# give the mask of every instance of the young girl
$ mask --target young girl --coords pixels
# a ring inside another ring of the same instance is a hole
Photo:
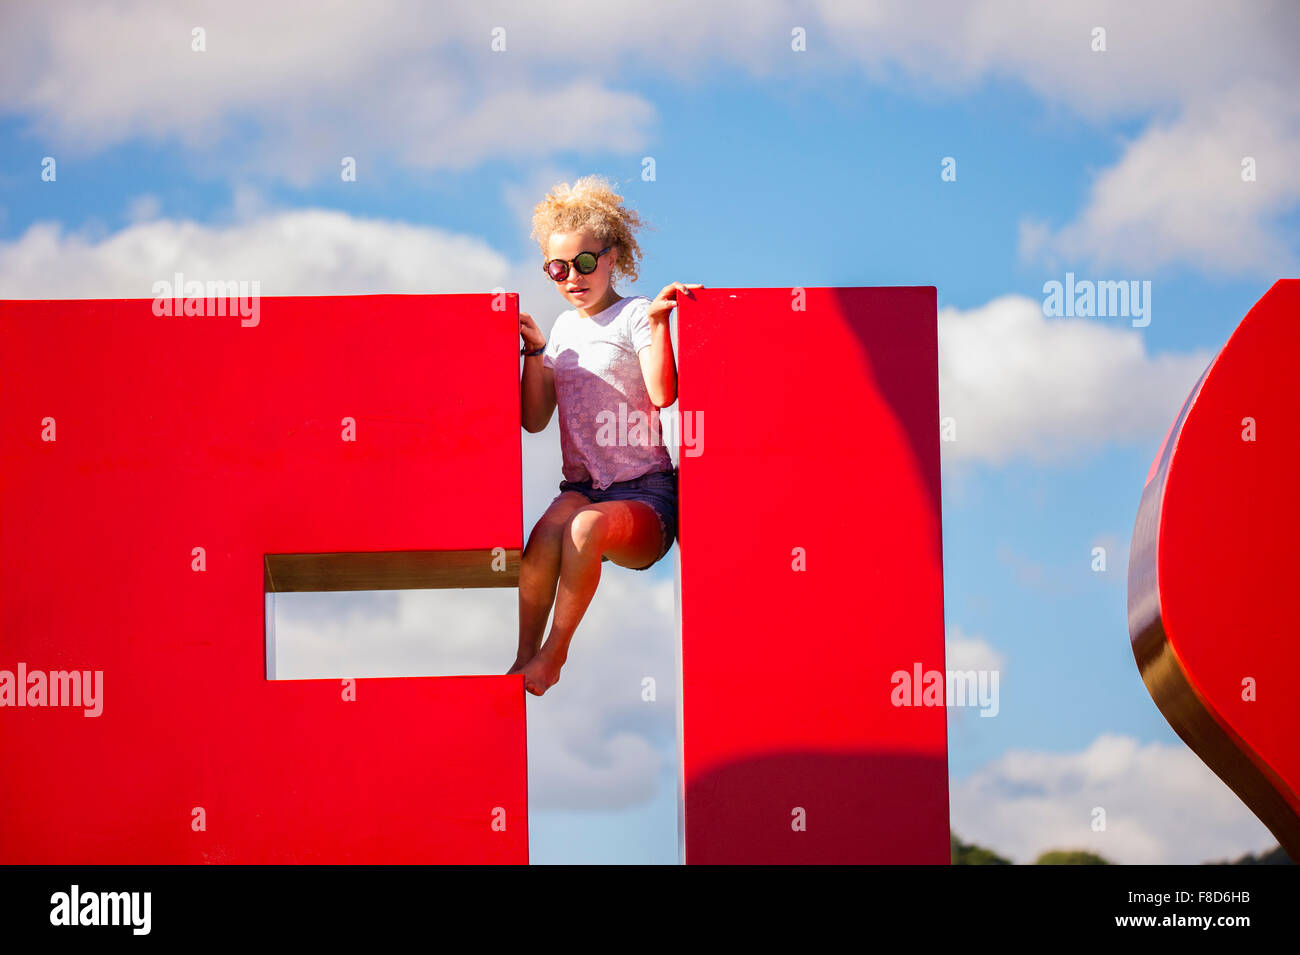
[[[668,322],[678,294],[703,285],[674,282],[654,298],[621,296],[613,286],[616,273],[636,281],[640,250],[633,233],[642,223],[603,178],[590,176],[555,187],[535,209],[532,235],[541,245],[546,273],[572,308],[558,316],[548,342],[528,313],[519,313],[524,359],[521,386],[522,428],[533,434],[545,429],[558,403],[564,479],[554,500],[535,526],[522,556],[519,585],[520,647],[509,673],[522,672],[526,690],[539,697],[558,681],[571,638],[597,588],[603,559],[634,570],[647,570],[666,554],[677,534],[677,474],[660,432],[657,410],[676,401],[676,370]],[[553,602],[555,614],[548,640],[540,642]]]

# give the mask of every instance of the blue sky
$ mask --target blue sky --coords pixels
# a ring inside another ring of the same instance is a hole
[[[160,12],[145,4],[7,10],[0,48],[0,297],[138,297],[176,269],[260,278],[263,294],[516,291],[544,331],[566,305],[543,278],[528,219],[549,186],[590,172],[608,176],[648,221],[642,282],[619,291],[652,296],[671,280],[727,286],[935,285],[940,299],[940,408],[959,428],[943,449],[945,605],[949,658],[1000,670],[999,715],[949,710],[953,831],[1024,862],[1050,847],[1087,846],[1118,862],[1198,862],[1271,846],[1276,840],[1172,732],[1141,684],[1128,642],[1124,600],[1128,542],[1150,459],[1199,373],[1272,280],[1296,274],[1300,212],[1300,109],[1291,101],[1300,18],[1283,3],[1058,4],[1028,13],[1018,3],[933,3],[922,18],[906,3],[656,5],[654,15],[593,4],[492,4],[435,16],[418,4],[333,5],[188,4]],[[608,567],[556,690],[528,703],[533,862],[673,862],[677,859],[673,653],[674,552],[646,575]],[[513,658],[513,593],[282,595],[277,626],[286,676],[503,672]],[[1151,282],[1151,325],[1139,329],[1121,317],[1061,319],[1042,315],[1043,283],[1076,277]],[[560,455],[555,421],[544,434],[525,435],[525,534],[557,491]],[[660,674],[657,703],[638,699],[642,673]],[[339,181],[339,156],[357,157],[357,182]],[[1112,820],[1104,833],[1087,825],[1097,804]],[[1107,547],[1107,572],[1090,570],[1093,547]],[[43,156],[57,158],[57,181],[40,180]],[[193,26],[206,28],[207,51],[189,49]],[[490,53],[491,30],[505,28],[506,51]],[[956,159],[956,181],[940,180],[943,157]],[[791,50],[793,27],[807,30],[807,50]],[[1257,160],[1256,181],[1240,178],[1245,156]],[[1091,49],[1096,26],[1106,28],[1106,50]],[[642,179],[643,158],[654,157],[655,180]],[[347,649],[364,634],[368,656]]]

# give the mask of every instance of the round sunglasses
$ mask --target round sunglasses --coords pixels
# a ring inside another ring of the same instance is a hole
[[[583,252],[571,260],[553,259],[544,263],[543,268],[547,275],[555,281],[560,282],[568,278],[570,271],[570,263],[579,274],[588,275],[596,269],[598,258],[610,250],[609,246],[597,253]]]

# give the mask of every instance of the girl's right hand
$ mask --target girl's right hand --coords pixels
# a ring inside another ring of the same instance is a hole
[[[521,355],[526,351],[533,351],[544,346],[546,341],[539,328],[528,313],[519,312],[520,334],[524,344],[520,351]]]

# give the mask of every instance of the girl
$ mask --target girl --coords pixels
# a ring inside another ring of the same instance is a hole
[[[558,316],[548,341],[528,313],[519,313],[524,362],[521,385],[522,428],[533,434],[544,430],[558,404],[564,479],[554,500],[535,526],[522,555],[519,583],[519,648],[511,673],[522,672],[526,691],[541,696],[558,681],[571,638],[595,592],[604,559],[635,570],[647,570],[666,554],[677,534],[677,474],[661,436],[657,410],[676,401],[676,370],[668,322],[678,294],[703,285],[674,282],[654,298],[621,296],[613,286],[616,272],[635,282],[641,250],[632,232],[643,223],[601,177],[589,176],[556,186],[534,210],[532,237],[539,241],[544,259],[543,269],[572,308]],[[555,611],[549,638],[539,645],[553,602]]]

